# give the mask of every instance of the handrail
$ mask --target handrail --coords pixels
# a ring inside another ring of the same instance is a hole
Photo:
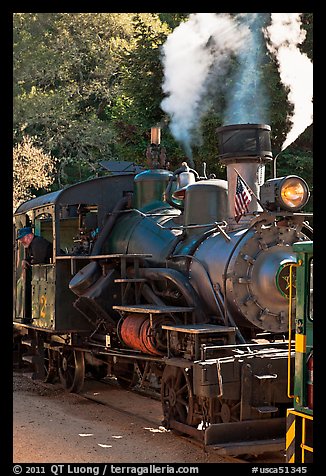
[[[307,451],[313,453],[313,448],[310,446],[306,444],[306,420],[303,416],[302,421],[302,436],[301,440],[302,440],[300,445],[301,449],[301,460],[304,464],[305,460],[305,452]]]
[[[290,370],[291,362],[291,343],[292,321],[292,279],[293,275],[292,268],[294,267],[298,267],[302,265],[302,260],[299,260],[298,263],[294,263],[290,264],[289,281],[289,303],[288,326],[288,330],[289,334],[288,341],[288,376],[287,395],[290,399],[294,398],[294,394],[293,396],[290,391],[291,381],[291,374]]]

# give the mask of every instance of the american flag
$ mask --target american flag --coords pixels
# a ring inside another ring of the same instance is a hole
[[[251,195],[250,191],[238,174],[237,177],[236,189],[235,198],[235,218],[236,222],[238,222],[244,213],[249,211],[248,206],[251,201]]]

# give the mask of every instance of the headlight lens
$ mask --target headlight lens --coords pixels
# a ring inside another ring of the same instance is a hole
[[[291,178],[287,178],[281,186],[280,189],[280,193],[281,199],[285,207],[289,209],[298,209],[305,205],[307,201],[308,196],[308,192],[306,184],[298,177],[293,177]]]

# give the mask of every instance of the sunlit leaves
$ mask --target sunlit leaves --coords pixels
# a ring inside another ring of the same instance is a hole
[[[47,189],[52,183],[54,179],[54,175],[56,159],[45,153],[38,147],[34,143],[32,138],[25,136],[22,142],[16,145],[13,150],[13,202],[14,210],[22,202],[34,197],[35,191],[41,189]]]

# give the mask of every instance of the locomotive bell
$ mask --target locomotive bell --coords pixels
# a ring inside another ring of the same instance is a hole
[[[193,173],[191,172],[189,167],[187,163],[183,161],[182,166],[184,167],[184,171],[179,174],[178,173],[177,183],[177,187],[175,191],[172,195],[173,198],[180,199],[184,199],[185,197],[185,192],[188,185],[195,183],[195,177]]]

